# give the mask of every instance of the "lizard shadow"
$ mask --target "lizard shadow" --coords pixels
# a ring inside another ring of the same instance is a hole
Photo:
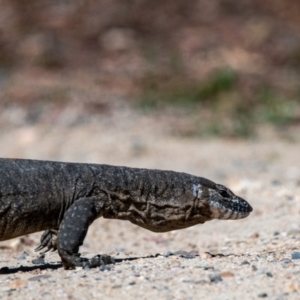
[[[54,269],[52,270],[58,269],[62,267],[62,263],[52,264],[47,263],[47,264],[31,266],[26,266],[20,265],[22,266],[12,268],[6,267],[1,268],[0,271],[0,275],[15,274],[13,273],[24,272],[30,272],[36,270],[41,270]]]
[[[40,264],[32,266],[23,266],[23,265],[14,268],[4,267],[0,269],[0,275],[12,274],[20,272],[30,272],[36,270],[55,270],[63,267],[61,263],[47,263],[43,264]],[[199,256],[198,254],[192,252],[182,251],[177,251],[175,252],[167,252],[166,254],[162,254],[158,253],[153,255],[139,256],[130,257],[122,258],[114,258],[114,263],[121,263],[125,261],[132,261],[140,259],[146,259],[155,258],[159,256],[163,256],[166,257],[174,255],[186,259],[192,259]],[[220,257],[237,256],[232,253],[225,255],[221,253],[216,254],[208,253],[210,252],[205,252],[209,257],[214,258]],[[100,271],[107,270],[106,266],[111,264],[107,264],[100,267]]]
[[[24,266],[22,265],[18,267],[12,267],[14,268],[6,267],[2,267],[0,270],[0,275],[14,274],[20,272],[31,272],[37,270],[55,270],[63,267],[61,263],[44,263],[46,264],[42,264],[31,266]],[[114,258],[115,263],[121,263],[124,261],[133,261],[139,259],[154,258],[158,255],[149,255],[147,256],[132,257],[124,258]]]

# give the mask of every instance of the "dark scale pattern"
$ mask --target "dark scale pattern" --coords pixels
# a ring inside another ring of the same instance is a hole
[[[13,159],[0,159],[0,240],[4,240],[30,233],[45,230],[41,238],[41,243],[37,250],[46,249],[46,251],[57,249],[65,268],[74,268],[75,266],[94,267],[114,262],[109,256],[96,256],[90,260],[80,257],[78,251],[84,240],[89,226],[96,218],[101,217],[127,220],[146,229],[157,232],[162,232],[184,228],[205,222],[212,219],[237,219],[246,217],[252,210],[251,206],[244,200],[225,187],[217,184],[207,179],[183,173],[168,171],[141,169],[104,165]]]

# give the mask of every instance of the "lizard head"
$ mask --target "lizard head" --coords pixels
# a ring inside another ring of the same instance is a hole
[[[219,184],[215,184],[212,188],[208,188],[209,196],[209,203],[211,212],[214,219],[228,220],[232,220],[241,219],[247,217],[253,209],[249,204],[249,203],[240,197],[235,195],[232,191],[224,186]]]
[[[197,195],[200,199],[202,198],[208,206],[208,208],[210,211],[212,219],[231,220],[241,219],[247,217],[253,209],[249,204],[249,203],[240,197],[235,195],[231,190],[222,185],[206,180],[206,181],[199,185],[194,185],[194,195]]]

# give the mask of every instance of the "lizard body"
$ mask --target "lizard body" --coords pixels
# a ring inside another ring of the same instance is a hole
[[[95,267],[102,264],[103,260],[99,255],[89,260],[82,257],[78,254],[79,248],[82,244],[90,224],[99,217],[127,220],[146,229],[156,232],[164,232],[188,227],[214,219],[239,219],[248,216],[252,209],[246,201],[235,195],[228,189],[207,179],[183,173],[168,171],[132,168],[106,165],[73,163],[3,158],[0,162],[0,240],[6,240],[23,235],[45,230],[41,239],[41,244],[37,249],[57,249],[65,268],[73,268],[77,266]]]

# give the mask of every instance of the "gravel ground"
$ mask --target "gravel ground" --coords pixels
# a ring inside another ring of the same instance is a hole
[[[299,223],[300,203],[300,166],[299,143],[269,138],[265,140],[239,141],[227,140],[181,139],[169,136],[161,124],[146,116],[140,116],[124,111],[121,115],[115,114],[101,120],[96,118],[74,126],[58,121],[54,124],[42,124],[1,127],[0,134],[1,145],[0,156],[100,163],[177,170],[205,177],[228,186],[237,194],[248,200],[255,210],[247,219],[236,221],[213,221],[183,230],[165,233],[152,233],[125,221],[99,219],[91,227],[80,252],[89,257],[104,253],[116,258],[116,264],[89,270],[78,269],[65,271],[61,266],[58,253],[47,253],[44,258],[38,259],[40,254],[33,252],[39,241],[40,233],[0,243],[0,290],[2,299],[95,299],[255,299],[259,298],[278,299],[300,299],[300,227]]]

